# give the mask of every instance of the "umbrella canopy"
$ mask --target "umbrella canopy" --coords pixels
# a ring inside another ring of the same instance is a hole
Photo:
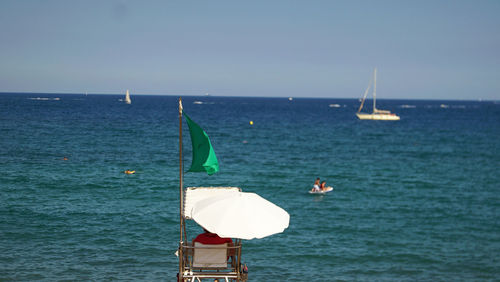
[[[191,212],[191,217],[200,225],[209,231],[217,234],[221,237],[237,238],[250,240],[256,238],[262,238],[274,234],[283,232],[289,225],[290,215],[283,209],[254,193],[237,192],[225,195],[218,195],[204,199],[195,203]]]

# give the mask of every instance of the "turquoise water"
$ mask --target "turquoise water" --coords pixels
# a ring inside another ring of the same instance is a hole
[[[244,241],[243,260],[249,266],[250,281],[306,281],[497,280],[500,275],[500,172],[500,105],[495,102],[383,100],[378,101],[379,108],[392,110],[402,116],[399,122],[359,121],[355,116],[359,101],[352,99],[308,99],[204,97],[184,97],[184,110],[209,134],[220,163],[221,171],[214,176],[198,173],[185,173],[185,186],[240,186],[244,191],[257,193],[287,210],[291,214],[290,227],[283,233],[258,240]],[[132,106],[117,101],[122,96],[88,95],[4,94],[0,95],[0,161],[3,172],[0,176],[0,281],[63,280],[128,280],[175,281],[178,260],[174,255],[178,242],[178,120],[177,97],[161,96],[133,96]],[[313,196],[306,193],[317,176],[336,188],[326,196]],[[184,122],[184,152],[186,164],[190,163],[190,139]],[[193,237],[202,230],[193,222],[188,222],[188,236]],[[135,175],[122,174],[125,169],[137,170]]]

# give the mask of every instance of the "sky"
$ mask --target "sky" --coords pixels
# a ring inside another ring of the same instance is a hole
[[[305,1],[205,1],[47,0],[1,0],[0,5],[0,92],[79,93],[121,94],[128,88],[132,95],[145,94],[239,96],[344,98],[361,98],[374,70],[377,66],[377,97],[383,99],[411,99],[500,100],[500,0],[479,0],[365,1]]]

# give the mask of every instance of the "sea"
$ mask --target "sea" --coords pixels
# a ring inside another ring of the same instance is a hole
[[[213,175],[187,172],[192,156],[189,132],[183,120],[183,142],[184,186],[236,186],[247,192],[255,192],[290,213],[290,225],[284,232],[261,239],[243,240],[242,259],[249,269],[249,281],[500,281],[500,103],[495,101],[377,100],[377,107],[395,112],[401,121],[359,121],[355,115],[359,105],[358,99],[266,98],[251,97],[183,96],[183,109],[209,136],[219,161],[220,171]],[[175,254],[179,239],[179,135],[178,96],[132,95],[132,104],[123,103],[124,95],[1,93],[0,99],[0,281],[175,281],[179,262]],[[321,197],[307,193],[317,176],[335,189]],[[203,230],[194,222],[187,221],[187,235],[191,239]],[[123,172],[128,169],[137,171],[130,176]]]

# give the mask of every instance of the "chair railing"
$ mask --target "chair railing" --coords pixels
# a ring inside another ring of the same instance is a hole
[[[185,243],[179,247],[181,247],[183,256],[180,263],[182,264],[181,269],[183,269],[182,277],[186,281],[200,281],[205,278],[224,279],[227,281],[247,281],[247,273],[243,273],[241,265],[241,241],[237,241],[231,245],[201,245],[195,246],[190,243]],[[214,263],[209,263],[210,261],[211,252],[212,252]],[[201,264],[200,262],[200,256],[204,256]],[[221,253],[222,251],[223,260],[221,261]]]

